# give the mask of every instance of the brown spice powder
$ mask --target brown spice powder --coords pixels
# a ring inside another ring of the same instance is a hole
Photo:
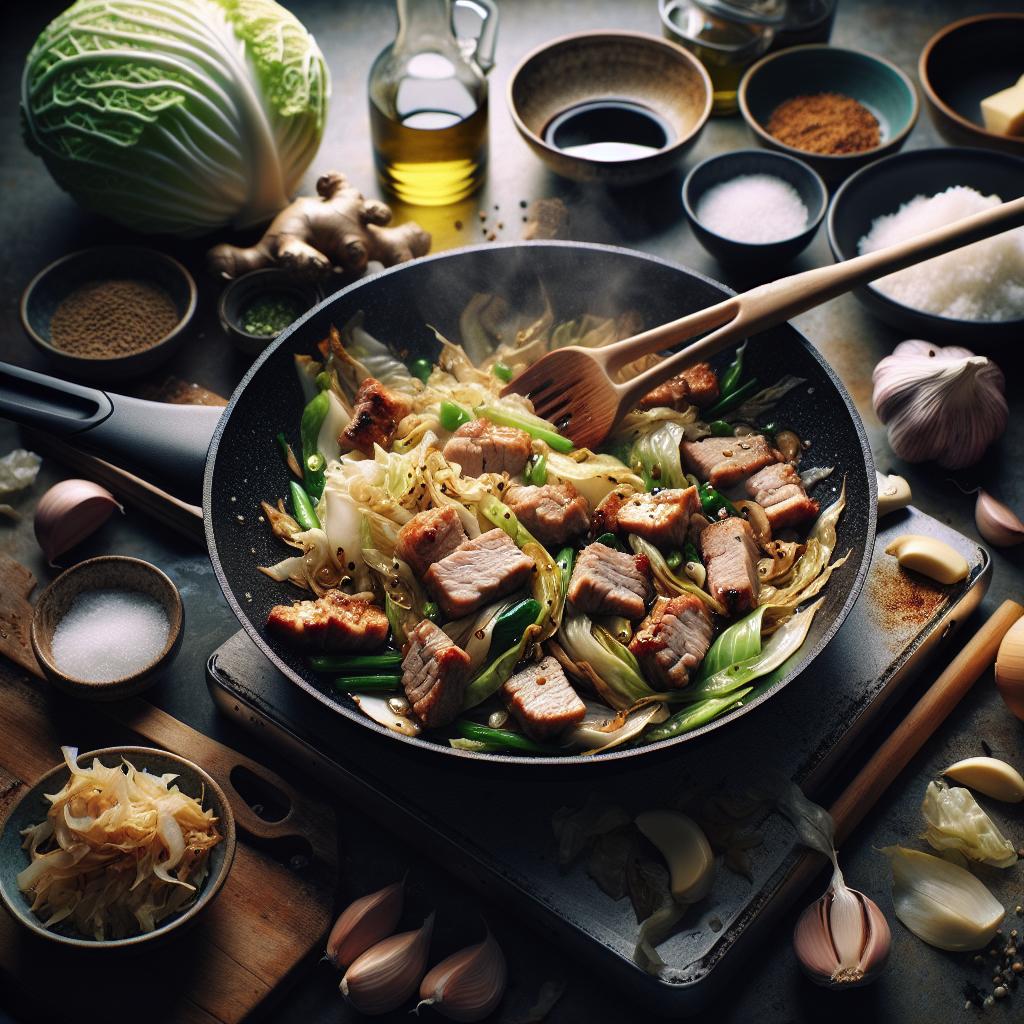
[[[50,341],[56,348],[85,358],[110,358],[129,355],[152,347],[174,328],[180,317],[171,297],[165,290],[150,282],[130,279],[109,279],[89,282],[80,286],[67,295],[57,306],[50,323]]]
[[[780,142],[806,152],[833,155],[861,152],[879,146],[881,139],[880,125],[873,114],[858,101],[837,92],[797,96],[785,101],[774,110],[767,126],[768,132]]]

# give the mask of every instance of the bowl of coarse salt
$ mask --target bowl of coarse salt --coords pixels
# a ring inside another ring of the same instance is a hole
[[[134,557],[107,555],[86,560],[64,571],[42,592],[34,610],[30,632],[33,651],[46,677],[58,688],[74,696],[92,700],[114,700],[136,694],[154,685],[179,651],[183,630],[183,606],[178,589],[165,573],[150,563]]]
[[[818,229],[828,206],[828,190],[818,174],[799,159],[773,151],[752,149],[735,151],[708,158],[695,166],[686,176],[682,192],[684,207],[695,236],[705,249],[722,262],[736,268],[755,269],[778,265],[793,259],[809,245]]]

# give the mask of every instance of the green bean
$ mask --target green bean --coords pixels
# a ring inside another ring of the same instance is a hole
[[[513,414],[489,405],[482,405],[475,408],[476,415],[499,425],[521,429],[532,437],[545,442],[554,450],[561,453],[568,453],[574,450],[573,441],[550,428],[542,426],[529,419],[519,417]]]
[[[318,447],[320,430],[329,410],[329,391],[323,390],[313,397],[303,410],[300,427],[302,454],[303,480],[306,491],[312,499],[318,499],[323,492],[325,481],[325,471],[326,461]]]
[[[428,381],[433,369],[433,363],[429,360],[425,358],[417,358],[409,366],[410,373],[424,383]]]
[[[657,742],[677,736],[705,724],[724,712],[740,703],[753,688],[749,687],[721,697],[705,699],[681,710],[662,723],[656,726],[644,735],[644,740],[648,742]]]
[[[719,513],[724,509],[728,515],[733,516],[738,514],[736,509],[732,502],[715,489],[710,483],[704,482],[698,490],[698,494],[703,513],[714,520],[719,518]]]
[[[542,754],[550,754],[559,752],[554,748],[544,746],[517,732],[503,729],[494,729],[484,725],[464,720],[460,720],[455,723],[455,731],[462,737],[487,744],[489,750],[512,750],[529,753]]]
[[[712,436],[723,437],[729,437],[734,436],[735,429],[733,425],[723,420],[714,420],[708,424]]]
[[[738,406],[747,398],[757,390],[758,382],[757,378],[753,378],[728,395],[720,399],[716,404],[706,411],[706,415],[713,418],[719,418],[725,413]]]
[[[321,524],[308,494],[304,488],[297,482],[293,480],[290,484],[290,489],[293,513],[296,522],[305,530],[321,528]]]
[[[575,551],[573,547],[567,546],[560,551],[556,557],[556,563],[560,572],[562,593],[564,597],[567,592],[574,566],[575,556]]]
[[[500,380],[507,383],[513,379],[513,371],[508,365],[498,361],[492,368],[493,374]]]
[[[278,432],[274,437],[282,458],[286,465],[289,464],[292,453],[288,442],[284,432]]]
[[[376,675],[345,676],[335,679],[333,684],[336,689],[346,692],[397,692],[401,687],[401,676],[392,674],[380,674]]]
[[[398,668],[402,661],[402,653],[395,651],[387,651],[374,655],[344,655],[330,654],[310,656],[306,661],[313,670],[319,672],[357,675],[369,672],[384,671]]]
[[[757,432],[761,433],[770,442],[774,444],[775,435],[782,429],[777,422],[771,420],[771,422],[759,428]]]
[[[746,339],[738,348],[733,361],[726,370],[721,379],[720,394],[722,398],[729,396],[737,389],[743,369],[744,355],[748,343]]]
[[[678,569],[683,562],[683,554],[678,549],[669,552],[665,559],[666,563],[670,569],[674,571]]]
[[[619,551],[624,550],[618,538],[612,532],[607,532],[596,537],[594,543],[599,543]]]
[[[424,604],[422,609],[424,618],[436,623],[440,620],[440,609],[436,602],[428,600]]]
[[[540,604],[536,599],[526,598],[513,605],[498,616],[492,631],[488,657],[495,657],[519,644],[527,627],[536,621],[541,610]]]
[[[693,563],[699,565],[703,565],[703,561],[696,545],[693,541],[687,541],[684,546],[683,553],[684,562],[688,564]]]
[[[529,482],[537,486],[543,486],[547,480],[547,455],[541,454],[536,459],[533,464]]]
[[[440,408],[440,423],[443,429],[454,432],[459,427],[473,419],[473,415],[467,410],[456,403],[446,400],[442,400]]]

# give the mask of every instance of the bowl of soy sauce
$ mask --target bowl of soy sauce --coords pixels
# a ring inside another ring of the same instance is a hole
[[[626,186],[649,181],[677,167],[698,138],[712,111],[712,86],[707,72],[695,57],[674,43],[645,33],[600,31],[568,35],[545,44],[524,57],[510,79],[507,97],[513,121],[526,143],[554,173],[572,180]]]

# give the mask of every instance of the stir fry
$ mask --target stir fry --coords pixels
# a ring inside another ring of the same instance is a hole
[[[805,444],[771,416],[781,398],[804,382],[794,375],[763,383],[745,372],[743,345],[721,377],[704,362],[649,392],[598,452],[577,448],[521,396],[500,394],[505,384],[551,348],[571,344],[598,346],[628,337],[640,327],[637,314],[556,322],[549,307],[534,321],[516,315],[499,296],[477,295],[460,318],[460,345],[438,335],[438,357],[407,362],[364,329],[361,315],[328,335],[315,354],[294,357],[307,401],[296,433],[275,438],[290,477],[287,496],[262,506],[271,531],[296,553],[261,571],[308,594],[270,610],[267,634],[303,652],[311,669],[378,723],[412,737],[424,731],[463,750],[552,755],[606,751],[618,745],[656,742],[690,731],[739,706],[804,643],[828,578],[849,556],[833,557],[846,488],[824,512],[811,492],[835,467],[799,468]],[[623,371],[632,374],[652,364],[649,356]]]

